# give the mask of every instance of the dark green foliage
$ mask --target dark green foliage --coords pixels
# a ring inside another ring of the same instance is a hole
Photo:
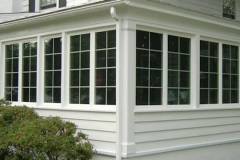
[[[37,115],[33,109],[23,106],[10,106],[10,103],[0,100],[0,142],[0,160],[33,160],[31,159],[38,160],[88,160],[92,158],[95,151],[93,151],[93,145],[88,141],[88,137],[84,134],[80,132],[77,133],[76,125],[70,122],[64,122],[61,118],[57,117],[51,117],[43,118]]]

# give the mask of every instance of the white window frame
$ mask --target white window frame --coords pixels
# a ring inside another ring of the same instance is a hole
[[[53,10],[57,8],[59,8],[59,0],[56,0],[56,7],[52,7],[44,9],[41,9],[41,0],[34,0],[36,1],[35,4],[35,8],[36,12],[45,11]]]

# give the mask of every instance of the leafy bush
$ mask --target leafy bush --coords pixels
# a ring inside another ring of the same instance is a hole
[[[77,131],[76,125],[70,122],[64,122],[61,118],[57,117],[51,117],[43,118],[37,115],[34,110],[25,106],[10,106],[10,104],[4,102],[0,108],[0,159],[13,160],[32,160],[30,159],[39,160],[65,160],[63,159],[72,160],[88,160],[92,158],[95,152],[93,150],[93,146],[88,140],[87,135]]]

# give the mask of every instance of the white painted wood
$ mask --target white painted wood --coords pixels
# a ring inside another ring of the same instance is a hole
[[[91,85],[90,86],[90,97],[89,102],[90,100],[90,105],[94,105],[95,103],[95,63],[90,63],[90,84],[93,84]],[[96,36],[94,31],[92,31],[90,35],[90,43],[91,41],[90,46],[90,62],[95,62],[95,51],[96,53],[95,46],[96,46],[95,41],[95,36]]]
[[[22,58],[23,56],[22,49],[23,51],[22,46],[22,42],[18,43],[19,47],[19,51],[17,52],[19,52],[18,63],[18,102],[20,103],[22,100],[22,79],[23,75],[22,72],[23,62]]]
[[[221,72],[222,74],[223,72],[222,67],[223,69],[222,63],[223,53],[222,44],[223,46],[222,42],[220,42],[218,48],[219,46],[218,50],[219,54],[219,60],[218,67],[219,65],[218,71],[219,69],[218,85],[219,90],[218,99],[219,102],[218,102],[221,107],[222,104],[222,86],[223,88],[222,84],[223,80]]]
[[[4,89],[5,91],[4,87],[4,84],[5,80],[4,82],[5,76],[5,72],[4,74],[5,70],[5,44],[4,46],[2,42],[0,42],[0,52],[1,50],[0,55],[0,74],[2,78],[2,80],[0,82],[0,89],[1,87],[0,92],[0,99],[3,99],[4,97]]]
[[[43,77],[44,73],[44,68],[41,66],[44,66],[44,44],[43,40],[39,35],[37,38],[37,53],[43,53],[41,54],[37,54],[37,105],[39,105],[39,106],[43,104],[44,100],[44,75]]]
[[[167,108],[168,100],[168,88],[167,90],[168,82],[168,60],[167,62],[168,56],[168,49],[167,47],[163,47],[163,51],[162,56],[163,59],[162,66],[163,64],[162,69],[163,67],[162,74],[163,79],[162,82],[162,102],[163,108]],[[161,45],[165,46],[168,46],[168,35],[169,34],[165,33],[163,35],[163,44]]]

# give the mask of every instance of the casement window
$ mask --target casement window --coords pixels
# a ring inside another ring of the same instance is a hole
[[[22,44],[22,51],[23,49],[22,56],[22,61],[23,65],[22,70],[22,101],[25,102],[36,102],[37,88],[37,47],[37,42],[27,42]]]
[[[218,43],[211,42],[205,41],[201,41],[200,44],[200,104],[216,104],[220,101],[218,100],[219,86],[218,81],[219,71],[219,58],[218,47]]]
[[[90,34],[84,34],[80,35],[75,35],[70,37],[70,103],[73,104],[89,104],[90,90]]]
[[[223,0],[223,7],[222,5],[223,9],[223,17],[225,17],[231,19],[235,19],[235,7],[236,9],[235,5],[236,6],[235,2],[236,4],[235,0]]]
[[[171,105],[175,105],[190,104],[190,39],[186,38],[169,35],[168,38],[168,104]]]
[[[96,49],[95,58],[95,104],[102,105],[115,105],[116,103],[116,30],[113,30],[109,31],[97,32],[95,36],[96,38],[95,43],[96,41],[95,51]]]
[[[238,103],[239,101],[239,84],[238,86],[239,80],[239,69],[238,51],[238,47],[236,46],[231,45],[223,44],[222,48],[223,52],[222,67],[222,91],[222,102],[223,104],[232,103]]]
[[[161,105],[162,103],[162,34],[155,33],[151,32],[142,31],[138,30],[137,33],[137,37],[136,64],[136,104],[139,105]]]
[[[44,76],[44,84],[45,82],[44,89],[44,102],[49,103],[60,103],[61,101],[61,47],[62,49],[61,38],[60,37],[56,38],[44,39],[45,45],[44,44],[45,53],[45,57]]]
[[[19,70],[19,44],[15,43],[17,44],[14,44],[6,45],[5,50],[5,88],[5,99],[11,101],[18,101],[18,90]]]

